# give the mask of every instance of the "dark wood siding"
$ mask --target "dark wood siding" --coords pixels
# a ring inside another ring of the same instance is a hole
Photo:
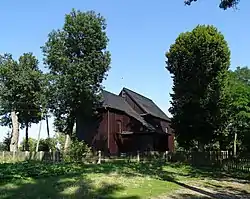
[[[163,132],[168,127],[168,133],[172,134],[169,137],[167,134],[154,132],[150,133],[145,133],[142,125],[136,120],[123,112],[112,109],[103,109],[97,118],[90,118],[88,119],[80,117],[77,118],[77,127],[76,129],[78,138],[84,141],[95,150],[100,150],[107,154],[115,155],[121,152],[134,152],[138,150],[143,151],[150,150],[167,151],[165,150],[174,151],[174,135],[170,127],[170,123],[166,121],[155,118],[150,118],[153,124],[158,123]],[[120,132],[123,131],[131,131],[135,134],[125,135],[121,135]]]
[[[108,112],[109,118],[109,150],[111,154],[118,154],[116,153],[132,150],[135,148],[135,140],[133,139],[133,135],[129,135],[125,136],[121,135],[119,131],[120,131],[119,127],[121,123],[121,131],[127,131],[138,132],[141,126],[139,122],[125,114],[125,113],[113,110],[109,110]],[[101,129],[98,130],[101,131]]]
[[[168,144],[168,150],[172,152],[174,151],[174,136],[173,131],[170,126],[170,122],[163,120],[161,120],[161,126],[164,132],[165,130],[166,132],[166,127],[167,129],[167,130],[170,135],[168,137],[168,142],[167,140]]]
[[[83,140],[90,146],[95,150],[100,150],[104,152],[109,152],[107,151],[108,147],[108,134],[107,111],[101,111],[99,115],[97,117],[93,118],[84,118],[80,116],[77,117],[76,124],[76,131],[77,137],[81,140]]]

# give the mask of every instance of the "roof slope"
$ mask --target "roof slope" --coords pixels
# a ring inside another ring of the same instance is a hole
[[[135,111],[133,109],[123,98],[110,92],[104,90],[102,91],[103,101],[103,106],[106,107],[112,108],[118,110],[125,112],[127,114],[140,122],[145,126],[151,128],[152,128],[151,125],[150,125]]]
[[[138,106],[140,106],[146,113],[156,117],[160,118],[164,120],[170,121],[169,117],[150,99],[144,96],[129,89],[125,88],[123,88],[123,92],[124,91],[136,102]]]

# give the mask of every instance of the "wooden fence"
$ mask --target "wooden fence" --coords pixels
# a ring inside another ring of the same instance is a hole
[[[246,155],[242,157],[235,158],[230,154],[226,151],[197,152],[176,152],[172,153],[168,152],[158,152],[154,151],[146,152],[142,152],[138,151],[134,153],[125,153],[118,156],[106,156],[100,151],[90,155],[88,159],[84,159],[84,161],[89,162],[96,163],[100,164],[100,163],[113,161],[118,160],[123,160],[131,162],[146,162],[151,161],[174,162],[180,162],[188,164],[195,166],[204,167],[210,167],[212,166],[221,167],[228,170],[233,170],[250,172],[250,156]],[[37,153],[35,152],[21,152],[10,152],[2,151],[0,154],[0,162],[12,162],[28,160],[33,160],[53,162],[59,162],[63,160],[62,158],[63,154],[58,151],[50,152],[45,152],[41,151]]]
[[[228,170],[235,171],[239,171],[250,172],[250,156],[246,155],[237,157],[233,157],[233,155],[228,153],[228,151],[211,151],[209,152],[177,152],[170,154],[169,155],[169,161],[178,162],[182,162],[193,165],[193,166],[204,167],[212,167],[210,166],[222,168]]]
[[[223,163],[223,165],[224,169],[229,170],[237,171],[250,172],[250,158],[231,158],[227,160]]]
[[[18,162],[20,161],[31,160],[46,161],[57,162],[61,161],[61,156],[60,152],[56,151],[52,152],[47,152],[41,151],[37,152],[21,151],[15,152],[5,151],[1,151],[0,154],[0,162]]]

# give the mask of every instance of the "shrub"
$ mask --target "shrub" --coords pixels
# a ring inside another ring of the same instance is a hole
[[[76,138],[73,138],[71,142],[70,148],[68,150],[64,155],[63,159],[67,162],[81,162],[87,159],[91,154],[91,149],[84,141],[80,141]]]
[[[40,139],[39,145],[39,149],[37,150],[42,151],[48,151],[46,152],[50,151],[50,148],[53,152],[55,149],[55,144],[51,138],[46,138],[48,139]]]

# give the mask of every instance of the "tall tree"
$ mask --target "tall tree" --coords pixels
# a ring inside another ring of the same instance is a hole
[[[220,0],[219,7],[225,10],[229,8],[236,8],[237,4],[241,1],[239,0]],[[198,0],[184,0],[186,6],[187,5],[191,5],[192,2],[196,2]]]
[[[1,125],[6,126],[12,127],[11,140],[10,147],[10,151],[18,151],[19,132],[18,111],[19,101],[18,101],[16,96],[18,96],[19,92],[18,88],[14,86],[17,82],[16,77],[18,73],[17,71],[18,67],[18,62],[14,61],[11,54],[5,54],[0,56],[0,89],[1,115]]]
[[[234,139],[234,150],[236,150],[236,144],[238,144],[238,148],[242,151],[250,151],[250,69],[247,67],[237,67],[236,71],[230,71],[230,74],[228,94],[230,100],[228,108],[229,117],[230,121],[228,138],[223,140],[228,140],[229,148],[232,148],[232,144]]]
[[[97,14],[93,11],[85,12],[77,11],[73,9],[70,13],[66,15],[64,25],[62,29],[55,31],[54,29],[48,36],[48,40],[42,48],[45,58],[44,60],[50,71],[53,76],[50,91],[51,91],[50,104],[55,117],[55,125],[58,131],[65,133],[67,138],[65,144],[65,151],[68,148],[74,125],[77,115],[81,115],[86,116],[90,115],[93,109],[98,103],[98,94],[101,88],[101,84],[106,75],[110,65],[110,54],[106,49],[108,42],[108,38],[105,31],[106,27],[105,19],[99,14]]]
[[[27,151],[29,147],[28,144],[28,130],[31,124],[34,123],[38,123],[41,119],[42,121],[42,103],[43,85],[44,80],[42,72],[39,70],[38,65],[38,61],[35,56],[31,53],[24,53],[19,59],[19,68],[20,68],[18,77],[19,79],[19,84],[22,88],[21,92],[23,92],[21,97],[20,110],[19,115],[20,115],[19,119],[21,123],[25,127],[25,131],[26,143],[25,148]]]
[[[7,125],[12,126],[12,134],[11,145],[10,147],[11,151],[16,151],[18,142],[19,132],[19,123],[21,128],[26,127],[26,150],[28,150],[28,129],[31,123],[38,123],[41,119],[41,97],[43,85],[43,76],[41,72],[38,68],[38,62],[36,58],[30,53],[25,53],[19,58],[19,62],[14,61],[10,55],[6,55],[2,56],[2,61],[0,69],[0,75],[1,91],[0,96],[2,112],[2,125]]]
[[[199,25],[190,32],[181,33],[178,37],[173,45],[171,45],[170,50],[166,53],[167,61],[167,68],[172,75],[173,79],[173,91],[170,111],[173,116],[172,121],[173,127],[176,133],[179,144],[186,148],[192,147],[198,142],[201,150],[205,144],[211,143],[216,137],[219,129],[224,127],[226,124],[226,115],[222,114],[225,109],[225,88],[227,81],[227,73],[230,62],[230,53],[227,42],[224,40],[224,36],[213,26]]]

